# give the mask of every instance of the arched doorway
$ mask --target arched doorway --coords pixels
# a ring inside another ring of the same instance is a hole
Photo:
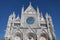
[[[16,36],[14,40],[21,40],[20,37]]]
[[[42,36],[40,39],[41,40],[46,40],[46,38]]]
[[[48,40],[48,35],[47,35],[44,33],[43,32],[40,36],[39,40]]]
[[[33,33],[28,33],[28,36],[29,40],[37,40],[37,35]]]
[[[18,32],[16,34],[15,32],[14,40],[22,40],[23,38],[23,34]]]

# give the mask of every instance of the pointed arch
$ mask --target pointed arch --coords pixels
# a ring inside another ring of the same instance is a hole
[[[41,33],[39,40],[47,40],[48,37],[47,36],[45,33]]]
[[[18,39],[23,40],[23,34],[19,32],[16,32],[14,35],[14,37]]]
[[[49,35],[46,33],[41,33],[40,35],[40,39],[38,40],[50,40]]]
[[[33,37],[33,40],[36,40],[37,40],[37,35],[34,33],[28,33],[28,35],[27,35],[29,39],[31,39],[32,40]]]

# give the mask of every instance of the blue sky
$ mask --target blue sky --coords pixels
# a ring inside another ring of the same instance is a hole
[[[6,27],[8,20],[9,15],[14,11],[16,12],[16,16],[17,15],[19,14],[21,17],[21,10],[22,6],[24,6],[26,10],[27,6],[28,8],[29,2],[31,2],[33,7],[36,9],[37,7],[38,6],[40,10],[40,12],[42,12],[45,17],[46,12],[48,12],[48,14],[52,16],[52,18],[53,22],[56,35],[56,40],[60,40],[60,24],[59,26],[60,22],[60,0],[0,0],[0,37],[4,37],[5,31],[3,31],[7,28]]]

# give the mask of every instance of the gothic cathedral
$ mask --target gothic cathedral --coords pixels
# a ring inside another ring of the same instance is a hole
[[[42,14],[42,13],[39,12],[39,10],[38,6],[36,11],[32,6],[31,3],[30,4],[26,10],[25,11],[23,6],[22,9],[21,14],[21,18],[20,19],[18,14],[17,18],[14,11],[13,14],[10,15],[8,21],[6,30],[5,35],[5,40],[56,40],[55,32],[54,31],[54,26],[52,22],[52,19],[50,15],[49,16],[47,12],[46,11],[45,19]]]

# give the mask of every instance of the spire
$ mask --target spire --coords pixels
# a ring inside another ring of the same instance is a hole
[[[42,11],[41,13],[41,18],[43,18]]]
[[[47,11],[46,13],[46,17],[48,17],[49,16]]]
[[[13,10],[13,15],[15,15],[15,12]]]
[[[19,19],[19,15],[18,13],[17,19]]]
[[[38,20],[38,24],[40,27],[40,14],[38,6],[37,5],[37,10]]]
[[[37,14],[40,18],[40,14],[38,6],[37,7]]]
[[[15,17],[15,12],[13,12],[12,16]]]
[[[39,9],[37,5],[37,13],[39,13]]]
[[[10,19],[12,17],[12,13],[9,17]]]
[[[31,10],[32,6],[31,1],[29,5],[29,6]]]
[[[31,3],[30,1],[30,5],[31,7]]]
[[[45,21],[43,16],[41,11],[41,20],[44,21]]]
[[[51,18],[51,17],[48,13],[47,11],[46,13],[46,18]]]
[[[24,5],[22,8],[22,15],[24,11]]]
[[[31,2],[30,2],[28,7],[31,8],[33,8]]]
[[[32,11],[36,12],[36,11],[33,7],[30,1],[29,5],[25,11],[25,13],[28,11],[32,12]]]

